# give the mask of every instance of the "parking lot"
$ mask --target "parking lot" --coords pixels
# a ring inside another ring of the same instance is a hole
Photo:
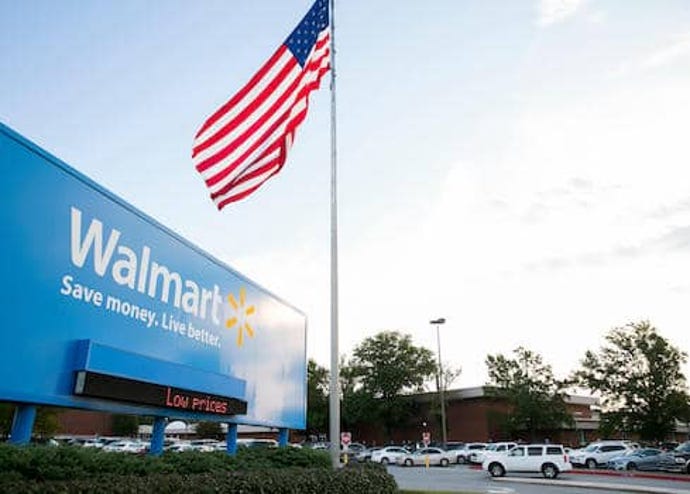
[[[590,494],[594,492],[630,492],[664,494],[681,494],[690,493],[690,475],[648,474],[616,474],[606,471],[575,470],[561,475],[557,480],[547,480],[539,475],[512,475],[497,479],[490,478],[486,472],[463,465],[455,465],[448,468],[429,468],[419,467],[407,468],[395,466],[388,467],[388,471],[393,475],[401,489],[455,492],[468,492],[498,494]]]

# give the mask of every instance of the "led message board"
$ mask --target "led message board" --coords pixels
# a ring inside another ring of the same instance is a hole
[[[0,221],[3,231],[3,254],[0,273],[4,288],[1,302],[5,321],[0,326],[0,400],[73,407],[86,409],[303,429],[306,415],[306,319],[304,314],[163,226],[0,123],[0,162],[5,173],[0,198]]]
[[[85,396],[170,408],[225,415],[245,414],[248,406],[245,401],[234,398],[218,396],[149,383],[86,371],[78,371],[76,377],[75,394]]]

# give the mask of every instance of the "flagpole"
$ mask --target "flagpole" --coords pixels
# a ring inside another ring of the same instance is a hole
[[[338,259],[337,212],[337,188],[336,173],[337,169],[336,148],[336,65],[335,60],[336,56],[335,43],[335,0],[330,0],[330,20],[331,36],[330,41],[331,57],[330,61],[331,67],[331,205],[330,245],[331,249],[330,275],[331,279],[331,350],[329,398],[329,433],[331,458],[334,469],[340,466],[340,400],[338,386],[339,382],[338,341]]]

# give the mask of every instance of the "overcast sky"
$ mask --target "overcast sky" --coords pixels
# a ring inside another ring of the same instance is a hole
[[[383,330],[400,330],[436,353],[436,333],[429,320],[445,316],[441,337],[443,362],[464,369],[455,386],[476,386],[486,383],[485,355],[510,352],[519,344],[537,352],[562,376],[574,369],[587,349],[597,349],[610,328],[648,318],[671,343],[688,352],[690,343],[690,1],[483,0],[350,0],[339,2],[336,19],[340,238],[340,350],[346,354],[365,338]],[[204,120],[255,73],[308,10],[311,0],[95,1],[0,0],[0,120],[194,243],[304,311],[309,319],[308,356],[329,365],[329,139],[330,97],[327,84],[311,96],[311,107],[283,171],[253,196],[218,213],[190,161],[193,136]]]

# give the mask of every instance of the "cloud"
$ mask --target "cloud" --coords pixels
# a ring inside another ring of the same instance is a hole
[[[690,57],[690,32],[673,35],[662,45],[640,56],[636,59],[630,60],[621,64],[613,73],[614,76],[622,77],[634,74],[647,72],[671,65],[686,58]]]
[[[663,204],[657,207],[647,214],[647,217],[651,219],[664,219],[690,212],[690,197],[688,197],[674,202],[671,204]]]
[[[644,70],[652,69],[667,65],[690,54],[690,32],[674,36],[670,43],[665,46],[659,48],[640,61],[640,68]]]
[[[634,259],[657,254],[690,253],[690,225],[669,228],[664,234],[644,239],[635,244],[621,244],[599,251],[583,252],[567,257],[549,257],[538,261],[528,262],[523,265],[524,270],[530,272],[541,272],[561,270],[570,268],[600,266],[606,264]]]
[[[584,0],[541,0],[539,4],[539,12],[538,24],[541,26],[547,26],[561,22],[568,18],[573,16],[580,7],[584,4]]]

